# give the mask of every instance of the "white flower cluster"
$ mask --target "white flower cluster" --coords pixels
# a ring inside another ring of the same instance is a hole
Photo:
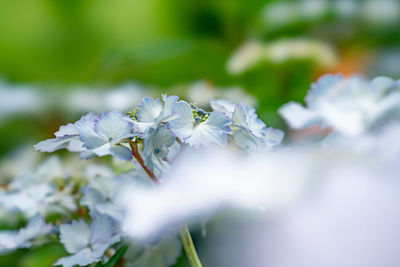
[[[126,241],[127,234],[121,227],[126,215],[126,205],[118,197],[122,189],[130,187],[147,188],[162,180],[180,151],[186,146],[197,148],[214,144],[225,147],[228,143],[236,144],[240,148],[247,150],[270,151],[279,146],[284,134],[280,131],[268,127],[258,118],[253,108],[245,104],[221,100],[212,101],[213,112],[208,112],[173,96],[162,95],[162,100],[145,97],[139,107],[126,114],[116,111],[105,113],[99,116],[91,113],[83,116],[79,121],[62,126],[55,134],[55,138],[43,141],[34,146],[36,150],[51,152],[64,148],[72,152],[79,152],[83,159],[112,155],[115,159],[129,162],[133,160],[134,169],[117,176],[111,171],[106,169],[88,170],[80,175],[79,179],[70,175],[66,175],[57,159],[52,157],[35,171],[17,178],[6,184],[0,195],[1,207],[8,212],[21,213],[26,217],[38,216],[42,218],[55,213],[62,216],[61,225],[54,228],[53,234],[59,232],[60,241],[71,255],[58,260],[55,265],[72,266],[77,265],[84,266],[108,258],[106,251],[112,247],[119,246]],[[165,254],[164,250],[173,250],[172,255],[165,256],[165,262],[169,264],[175,262],[180,253],[180,243],[176,241],[176,236],[163,236],[160,242],[160,250],[138,244],[135,247],[131,261],[137,266],[147,266],[149,250],[161,254]],[[15,245],[3,248],[4,253],[19,247],[27,247],[26,239],[20,238]],[[47,233],[39,230],[29,238],[43,238]],[[78,215],[83,219],[71,221],[71,217]],[[6,243],[9,234],[5,232],[4,239]],[[90,223],[85,222],[90,219]]]
[[[323,208],[332,209],[332,220],[340,220],[347,208],[352,207],[363,212],[362,200],[379,208],[385,205],[395,205],[392,198],[369,200],[369,189],[375,185],[381,197],[389,187],[391,196],[400,192],[397,174],[400,149],[398,120],[400,116],[400,83],[387,78],[376,78],[370,82],[360,77],[344,78],[340,76],[326,75],[313,85],[306,99],[306,108],[297,103],[286,104],[278,111],[292,128],[301,129],[316,125],[330,128],[331,132],[323,142],[300,147],[295,144],[281,145],[284,132],[266,126],[257,116],[254,108],[242,103],[236,103],[226,100],[211,100],[212,111],[206,111],[175,96],[163,95],[161,99],[144,98],[138,108],[126,113],[114,111],[97,115],[89,113],[76,122],[61,126],[53,138],[38,143],[34,149],[47,152],[63,149],[78,153],[85,159],[109,155],[132,167],[113,171],[105,166],[92,166],[79,175],[67,175],[56,158],[51,158],[31,174],[21,176],[3,185],[0,194],[0,209],[10,213],[20,213],[30,220],[26,227],[16,231],[0,231],[0,254],[17,249],[53,240],[57,237],[71,255],[58,260],[54,265],[71,266],[84,266],[97,262],[111,261],[123,256],[127,266],[169,266],[175,263],[182,248],[177,238],[177,230],[184,225],[208,220],[216,213],[227,210],[253,210],[272,220],[271,224],[281,221],[288,227],[296,227],[287,217],[302,221],[304,209],[316,212],[309,220],[322,229],[327,225]],[[318,240],[304,227],[289,230],[275,225],[276,233],[268,233],[265,239],[276,240],[276,249],[268,243],[263,251],[253,242],[259,262],[228,261],[223,264],[206,264],[212,266],[295,266],[282,255],[292,255],[303,266],[334,266],[327,256],[316,262],[309,260],[313,250],[299,244],[299,237],[306,234],[318,245]],[[335,266],[372,266],[369,255],[342,258]],[[389,209],[379,215],[391,220],[400,219],[398,209]],[[388,251],[397,251],[389,241],[391,247],[376,257],[399,263]],[[331,245],[340,247],[346,237],[327,235],[333,240]],[[321,207],[308,206],[315,203],[306,196],[312,190],[317,190],[312,194]],[[343,192],[352,206],[347,206],[338,200]],[[371,220],[368,226],[380,233],[376,227],[380,220]],[[304,253],[296,254],[290,242],[299,246]],[[351,188],[359,185],[354,199],[350,198]],[[231,255],[232,259],[241,253],[225,251],[220,255]],[[322,246],[318,246],[320,256],[330,252]],[[363,251],[365,244],[354,241],[353,245]],[[57,214],[59,219],[52,221],[48,220],[50,214]],[[125,254],[126,244],[131,244]],[[297,214],[298,204],[302,210]]]

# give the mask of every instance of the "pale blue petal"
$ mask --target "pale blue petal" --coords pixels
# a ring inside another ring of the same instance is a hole
[[[258,150],[256,149],[260,146],[259,145],[254,137],[242,130],[238,130],[234,132],[233,137],[234,140],[237,145],[241,148],[245,150],[251,150],[249,151]]]
[[[94,211],[95,207],[98,203],[102,203],[105,200],[103,196],[100,192],[95,189],[90,187],[87,187],[83,189],[83,196],[80,200],[81,205],[87,206],[86,207],[92,212]]]
[[[33,210],[37,211],[38,206],[37,208],[38,203],[35,201],[28,195],[24,192],[11,192],[4,194],[0,195],[0,201],[1,207],[7,210],[15,212],[25,212],[29,210]]]
[[[232,115],[235,109],[235,105],[232,101],[228,100],[221,99],[217,100],[211,100],[210,103],[211,108],[215,111],[223,112],[226,115],[230,118],[232,118]]]
[[[17,239],[19,243],[19,247],[30,247],[31,245],[31,241],[36,238],[42,236],[44,236],[48,234],[52,231],[53,227],[51,224],[46,224],[43,218],[40,214],[36,214],[28,223],[25,227],[19,230],[18,234]]]
[[[261,137],[265,136],[266,126],[263,121],[260,120],[257,115],[255,109],[247,105],[238,103],[235,105],[235,109],[234,112],[232,116],[232,121],[238,126],[249,131],[253,135],[257,137]]]
[[[162,176],[169,168],[170,166],[170,164],[164,160],[162,159],[164,158],[159,157],[154,154],[151,154],[146,162],[146,166],[149,165],[148,168],[158,177]]]
[[[99,119],[95,121],[95,131],[101,136],[110,142],[115,143],[125,138],[132,136],[132,132],[133,124],[125,115],[117,111],[113,111],[108,113],[103,113]]]
[[[34,148],[35,150],[39,150],[41,152],[53,152],[57,150],[67,148],[69,145],[71,140],[77,137],[64,136],[66,137],[60,137],[52,139],[48,139],[40,142],[38,144],[34,145]]]
[[[153,98],[149,97],[144,97],[146,98],[143,98],[142,102],[139,106],[138,117],[140,122],[154,122],[160,115],[163,110],[163,107],[159,99],[155,100]]]
[[[78,221],[74,221],[70,224],[65,224],[60,226],[60,242],[65,246],[66,250],[70,253],[74,253],[78,252],[87,247],[89,243],[90,239],[90,235],[91,235],[89,227],[84,221],[80,220]]]
[[[67,150],[71,152],[82,152],[86,150],[87,149],[83,147],[84,143],[77,138],[73,138],[75,139],[71,139],[67,147]]]
[[[247,122],[248,128],[251,132],[253,134],[258,137],[263,137],[265,134],[267,130],[267,128],[264,122],[258,118],[258,117],[254,109],[251,110],[247,109],[247,116],[246,120]]]
[[[83,116],[80,120],[75,123],[75,125],[79,131],[81,141],[84,142],[84,146],[88,148],[89,149],[93,149],[103,145],[109,141],[105,138],[100,136],[96,133],[94,126],[95,126],[95,122],[100,118],[91,113],[88,114]]]
[[[205,122],[204,123],[204,124],[227,133],[230,133],[231,131],[229,126],[231,123],[229,119],[224,114],[220,112],[214,111],[215,112],[211,112],[209,116]]]
[[[260,137],[261,137],[265,136],[267,129],[267,128],[264,122],[258,118],[257,117],[253,118],[249,118],[248,125],[249,129],[255,136]]]
[[[111,151],[110,151],[112,146],[111,145],[111,144],[107,142],[107,143],[104,144],[98,147],[91,149],[91,151],[95,154],[100,157],[108,155],[111,155]]]
[[[182,140],[191,136],[194,126],[194,121],[195,123],[193,116],[192,109],[188,103],[184,101],[181,101],[174,105],[173,109],[175,114],[177,114],[179,117],[175,119],[170,121],[167,123],[168,127],[178,138]]]
[[[77,265],[82,266],[86,266],[92,263],[100,261],[100,257],[96,259],[92,258],[92,253],[90,249],[89,248],[85,248],[73,255],[64,257],[59,259],[59,260],[52,265],[56,266],[61,265],[64,267],[72,267]]]
[[[100,259],[104,254],[107,249],[111,246],[115,244],[121,240],[121,237],[118,235],[116,235],[112,237],[104,243],[94,243],[92,246],[92,250],[91,254],[93,258],[98,258]]]
[[[128,161],[132,160],[133,156],[132,155],[132,151],[128,148],[124,146],[120,145],[117,145],[112,147],[111,146],[110,151],[111,155],[115,157],[115,159],[120,160]]]
[[[246,118],[247,116],[244,110],[242,105],[238,103],[236,103],[234,111],[232,117],[232,121],[237,125],[245,128],[248,129],[248,125],[246,121]]]
[[[0,195],[0,203],[2,207],[6,209],[11,211],[22,212],[26,213],[28,216],[33,215],[40,209],[41,209],[44,204],[46,197],[53,194],[54,190],[49,184],[45,183],[39,183],[39,184],[31,186],[22,190],[12,192],[8,192]]]
[[[220,131],[216,131],[211,127],[207,126],[209,125],[199,124],[195,129],[190,137],[186,139],[184,139],[184,142],[196,148],[210,144],[214,143],[218,144],[222,146],[226,144],[227,142],[227,134]]]
[[[178,96],[167,96],[165,93],[164,95],[163,93],[162,98],[164,102],[164,109],[162,115],[162,121],[168,121],[174,118],[173,115],[174,115],[173,106],[178,102],[179,98]]]
[[[107,243],[111,238],[113,234],[114,226],[112,219],[109,216],[103,215],[102,216],[96,217],[93,221],[90,227],[90,244],[103,243]]]
[[[191,136],[183,141],[191,146],[198,147],[214,143],[222,146],[227,144],[227,133],[230,133],[231,131],[229,127],[230,122],[224,114],[220,112],[214,111],[210,115],[205,122],[196,125]]]
[[[380,93],[385,93],[388,89],[392,89],[394,86],[394,80],[388,77],[380,76],[373,79],[370,84],[373,89],[374,90]]]
[[[23,240],[30,240],[38,236],[42,236],[48,234],[52,231],[53,227],[51,224],[46,224],[42,216],[38,214],[37,214],[29,221],[26,227],[22,228],[19,232],[19,238]]]
[[[172,144],[173,144],[176,139],[175,137],[167,127],[163,125],[158,128],[149,138],[145,140],[145,146],[144,150],[146,155],[149,155],[150,153],[154,153],[154,149],[159,149],[161,153],[163,147],[169,148]],[[163,153],[162,152],[162,156],[166,156],[167,153]]]
[[[169,153],[167,157],[167,159],[169,162],[173,162],[175,158],[176,158],[178,154],[181,150],[181,145],[176,141],[170,146],[169,151]]]
[[[326,97],[327,92],[332,89],[333,86],[342,80],[343,80],[343,76],[339,74],[335,75],[327,74],[318,79],[317,82],[313,83],[311,86],[311,88],[307,94],[306,98],[306,102],[309,107],[313,107],[315,102],[319,101],[322,98]]]
[[[112,201],[115,200],[118,193],[127,183],[131,181],[130,177],[126,179],[123,175],[123,177],[111,178],[105,178],[101,177],[92,179],[88,187],[84,188],[83,193],[85,194],[81,200],[81,204],[90,208],[91,214],[104,214],[109,216],[116,220],[121,220],[123,215],[122,208]]]
[[[61,163],[61,161],[59,157],[53,155],[45,159],[38,167],[35,172],[36,177],[40,179],[38,180],[45,181],[53,180],[55,177],[59,177],[64,175],[65,173]]]
[[[97,148],[91,150],[93,153],[100,157],[108,155],[111,155],[115,157],[115,159],[120,160],[130,161],[132,158],[132,154],[130,149],[122,145],[117,145],[111,146],[110,142],[105,144]]]
[[[38,214],[30,220],[26,226],[18,231],[0,231],[0,254],[8,253],[16,249],[21,248],[27,248],[31,246],[31,241],[37,237],[43,236],[48,234],[52,231],[53,227],[51,224],[46,224],[42,217]]]
[[[281,107],[278,111],[278,112],[285,120],[289,125],[291,127],[295,129],[299,129],[307,127],[321,123],[321,118],[315,113],[309,110],[304,108],[303,106],[298,103],[293,102],[289,102]]]
[[[96,156],[95,152],[94,154],[93,151],[89,150],[87,150],[80,153],[80,158],[83,159],[90,159],[94,157],[95,156]]]
[[[266,142],[273,143],[277,144],[277,145],[281,144],[282,141],[284,137],[284,132],[278,129],[275,129],[271,127],[269,127],[266,132],[265,137],[264,137]]]
[[[141,137],[146,138],[150,129],[154,128],[159,124],[156,122],[133,122],[133,126],[135,133],[138,133]]]
[[[175,142],[176,138],[166,126],[162,125],[156,130],[150,130],[148,138],[144,140],[144,150],[143,152],[146,166],[153,170],[156,168],[161,172],[165,171],[167,165],[163,159],[168,156],[169,151],[169,147]]]
[[[61,126],[57,132],[55,132],[55,136],[58,137],[71,136],[75,136],[79,135],[79,132],[75,125],[71,123],[68,124],[64,126]]]
[[[61,236],[61,240],[68,252],[77,254],[59,259],[54,265],[72,266],[76,265],[85,266],[91,263],[100,261],[107,248],[120,241],[120,235],[114,235],[115,227],[113,220],[108,216],[102,216],[104,215],[94,218],[90,227],[82,221],[74,222],[70,225],[62,225],[60,228]],[[68,234],[70,235],[69,237],[65,236]],[[82,234],[82,237],[78,236]]]
[[[57,204],[58,204],[63,207],[69,211],[76,211],[77,209],[76,199],[72,195],[68,195],[64,193],[61,193],[57,195]]]
[[[89,186],[99,191],[104,198],[111,198],[119,188],[118,180],[108,177],[98,177],[98,178],[91,180]]]
[[[116,204],[111,202],[106,202],[102,203],[98,203],[95,208],[96,212],[102,215],[105,215],[109,216],[115,220],[119,222],[123,219],[124,211],[124,209]]]

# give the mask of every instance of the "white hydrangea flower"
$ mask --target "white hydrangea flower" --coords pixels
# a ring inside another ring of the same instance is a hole
[[[30,217],[34,216],[36,213],[47,214],[54,212],[59,213],[64,213],[68,211],[73,211],[77,208],[74,197],[71,195],[72,189],[69,185],[65,186],[62,190],[58,190],[54,184],[54,180],[58,178],[64,179],[66,178],[60,160],[56,157],[51,157],[46,160],[34,171],[15,178],[7,186],[7,188],[0,193],[0,207],[13,212],[22,212],[25,216]]]
[[[139,110],[137,113],[138,117],[138,121],[134,123],[134,127],[135,131],[139,133],[142,137],[146,137],[150,129],[157,129],[157,128],[161,122],[166,122],[174,118],[173,107],[177,102],[179,98],[176,96],[167,96],[165,93],[162,97],[164,104],[164,106],[158,98],[155,101],[152,97],[147,97],[143,98],[142,102],[139,106]]]
[[[65,148],[72,152],[82,152],[86,149],[82,146],[83,142],[79,140],[79,132],[75,125],[71,123],[60,127],[59,131],[55,132],[56,138],[52,139],[48,139],[40,142],[34,146],[35,149],[44,152],[53,152],[57,150]]]
[[[132,157],[130,149],[119,143],[127,138],[132,137],[133,122],[126,116],[125,116],[120,112],[113,111],[108,113],[103,113],[100,117],[90,113],[84,116],[80,120],[75,123],[75,125],[79,131],[80,139],[84,144],[83,146],[88,149],[88,154],[80,154],[84,157],[90,157],[94,154],[98,156],[113,155],[116,159],[129,161]]]
[[[290,102],[280,108],[279,113],[288,123],[293,129],[300,129],[315,125],[319,125],[322,127],[331,127],[337,132],[348,135],[359,135],[379,126],[380,121],[384,120],[388,116],[392,116],[399,117],[400,105],[400,84],[389,78],[383,77],[378,77],[369,82],[362,78],[358,77],[344,78],[340,75],[325,75],[313,84],[306,98],[307,108],[298,103]]]
[[[10,190],[22,190],[30,186],[35,186],[42,183],[49,183],[53,182],[56,178],[66,179],[68,175],[66,175],[63,167],[60,160],[57,156],[51,156],[46,159],[35,169],[18,176],[11,180],[7,187],[9,191]]]
[[[255,109],[248,105],[240,103],[234,103],[228,100],[219,99],[221,100],[213,100],[209,103],[214,110],[222,112],[228,116],[232,120],[233,124],[231,127],[233,131],[233,138],[237,145],[243,149],[250,150],[269,149],[280,145],[284,135],[282,131],[275,129],[266,127],[265,123],[260,120],[257,115]]]
[[[70,124],[62,129],[63,135],[57,134],[54,141],[41,143],[35,147],[47,151],[53,151],[67,146],[64,139],[60,140],[56,138],[73,138],[81,142],[81,158],[97,156],[111,155],[115,158],[129,160],[135,157],[134,168],[118,168],[130,172],[116,177],[113,172],[108,169],[93,168],[85,172],[81,180],[70,184],[61,171],[62,190],[55,190],[53,178],[37,179],[37,189],[25,179],[20,179],[18,190],[13,191],[16,201],[26,205],[25,210],[34,210],[34,207],[62,202],[66,206],[74,204],[75,199],[87,207],[92,220],[91,227],[81,220],[60,227],[61,241],[72,255],[61,259],[56,263],[64,266],[85,265],[100,261],[107,248],[120,240],[120,235],[115,233],[115,227],[125,220],[126,212],[126,203],[119,197],[121,189],[133,187],[139,189],[133,194],[139,200],[136,205],[142,205],[141,197],[148,194],[154,186],[151,182],[164,184],[164,179],[169,172],[170,165],[174,162],[180,151],[184,150],[186,144],[196,148],[212,144],[225,145],[233,138],[240,146],[247,146],[246,142],[258,141],[263,148],[279,145],[283,136],[276,130],[267,127],[258,118],[253,108],[243,104],[227,102],[227,109],[220,111],[207,112],[184,101],[178,102],[178,97],[162,95],[163,103],[158,99],[144,98],[139,110],[133,110],[127,115],[114,111],[97,116],[91,113],[84,116],[74,124]],[[139,266],[172,264],[180,250],[173,241],[168,247],[172,249],[167,255],[162,241],[157,247],[152,246],[142,250],[142,255],[134,259],[133,263]],[[237,187],[224,189],[225,196],[221,199],[210,197],[209,201],[212,211],[229,202],[231,196],[244,189],[245,193],[239,196],[237,203],[249,196],[250,189],[245,186],[249,182],[247,178],[246,183],[235,181]],[[204,206],[198,203],[203,199],[194,197],[194,209],[207,213]],[[158,207],[164,207],[167,212],[172,202],[167,199],[166,206],[159,205],[153,210],[162,215]],[[154,229],[154,234],[158,233],[160,227],[154,227],[152,217],[146,229]],[[189,178],[187,185],[194,179],[199,183],[202,172],[200,169],[194,178]],[[137,231],[143,231],[142,218],[140,214],[138,218]],[[183,184],[177,187],[179,194],[190,190]],[[205,190],[198,184],[198,191],[194,194],[203,192],[207,196],[209,191]],[[176,222],[184,220],[187,214],[182,214],[183,218],[177,215]],[[210,185],[211,191],[218,189],[220,185]],[[257,183],[250,183],[252,189],[263,184]],[[74,188],[64,194],[59,194],[67,188]],[[157,197],[147,205],[159,202]],[[226,182],[229,172],[221,179]],[[76,187],[80,185],[80,192],[76,192]],[[84,182],[88,182],[87,186],[82,187]],[[183,211],[177,206],[178,213]],[[237,175],[241,169],[235,169]],[[171,222],[167,220],[164,226]],[[207,175],[211,179],[213,175]]]
[[[214,143],[222,146],[227,143],[227,134],[231,132],[229,126],[230,122],[226,116],[221,112],[215,111],[210,113],[204,121],[204,111],[201,112],[197,111],[197,116],[194,117],[193,111],[190,105],[186,101],[181,101],[174,105],[174,113],[178,115],[179,117],[168,122],[168,128],[183,142],[191,146],[198,147]]]
[[[0,231],[0,254],[4,254],[12,251],[19,248],[26,248],[31,247],[33,240],[37,237],[43,236],[48,234],[53,230],[53,226],[49,224],[46,224],[42,217],[38,214],[32,218],[25,227],[17,231]]]
[[[17,190],[9,191],[4,191],[0,193],[0,207],[12,212],[22,212],[26,217],[31,217],[37,213],[44,214],[57,213],[64,214],[69,211],[73,211],[77,209],[74,197],[71,195],[72,187],[67,187],[62,190],[57,190],[54,186],[49,183],[41,183],[36,185],[32,185],[25,188],[21,188]]]
[[[117,221],[122,220],[124,213],[124,208],[118,201],[117,197],[120,192],[123,188],[127,186],[132,185],[133,181],[132,177],[124,176],[119,176],[114,178],[110,177],[103,177],[93,178],[90,182],[88,186],[83,189],[83,196],[79,202],[89,208],[89,210],[92,215],[99,214],[107,215]]]
[[[120,160],[126,160],[128,161],[132,159],[131,151],[127,147],[119,143],[122,141],[133,136],[133,121],[126,116],[124,116],[121,112],[113,111],[112,112],[104,113],[100,116],[95,115],[91,113],[85,115],[78,121],[74,124],[69,124],[65,126],[62,126],[58,132],[56,132],[56,138],[43,141],[33,147],[37,150],[48,152],[52,152],[59,149],[65,148],[75,152],[81,152],[81,158],[90,158],[96,155],[99,156],[111,155]]]
[[[153,172],[158,176],[168,169],[169,164],[166,160],[170,152],[169,148],[176,142],[176,138],[171,132],[165,125],[161,125],[157,130],[151,129],[150,130],[147,138],[144,139],[144,147],[143,154],[145,161],[146,166]]]
[[[115,233],[114,223],[110,217],[106,216],[95,217],[90,227],[83,220],[75,221],[70,224],[65,224],[60,227],[60,240],[61,242],[69,253],[74,254],[59,259],[54,265],[61,265],[64,267],[71,267],[76,265],[83,266],[100,261],[106,250],[111,246],[120,241],[120,236]]]

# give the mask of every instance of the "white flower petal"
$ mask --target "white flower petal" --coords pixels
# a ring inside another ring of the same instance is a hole
[[[297,129],[299,129],[311,126],[317,124],[321,122],[320,116],[311,111],[306,109],[298,103],[293,102],[289,102],[280,108],[278,112],[292,128]]]
[[[57,132],[55,132],[55,136],[57,137],[72,136],[76,135],[75,136],[79,135],[79,132],[75,125],[71,123],[68,124],[64,126],[61,126]]]
[[[74,221],[70,224],[65,224],[60,226],[60,242],[65,246],[66,250],[70,253],[76,253],[80,251],[86,247],[89,243],[90,237],[90,230],[88,225],[84,221],[80,220],[81,221]]]
[[[86,248],[85,248],[73,255],[64,257],[59,259],[53,264],[54,266],[61,265],[64,267],[72,267],[77,265],[82,266],[86,266],[94,262],[98,262],[101,258],[96,259],[92,258],[92,253],[90,249]]]
[[[95,189],[90,187],[87,187],[83,189],[83,196],[80,200],[81,205],[88,207],[89,211],[93,211],[98,203],[100,203],[104,201],[104,198],[100,192]]]
[[[232,114],[232,118],[233,122],[239,126],[243,127],[247,129],[248,129],[248,125],[246,119],[246,114],[241,104],[237,103],[236,103],[233,115]]]
[[[162,98],[164,102],[164,109],[162,113],[162,120],[164,121],[168,121],[172,119],[173,119],[173,107],[178,101],[179,97],[177,96],[167,96],[165,93],[164,95],[163,93]]]
[[[336,84],[340,82],[343,78],[343,76],[339,74],[340,75],[331,75],[327,74],[329,75],[325,75],[318,79],[318,81],[312,84],[311,88],[307,94],[306,98],[306,102],[309,107],[312,107],[316,101],[318,101],[321,99],[325,98],[326,95],[331,88]]]
[[[243,149],[252,151],[257,149],[259,147],[259,143],[256,141],[256,137],[246,133],[246,132],[242,130],[238,130],[234,132],[233,137],[233,138],[235,142],[239,147]]]
[[[110,142],[117,142],[132,135],[131,132],[133,127],[133,123],[129,121],[129,117],[124,116],[121,112],[114,111],[107,113],[103,113],[99,119],[95,123],[95,129],[98,134]]]
[[[116,158],[114,159],[121,160],[129,161],[133,158],[132,153],[130,149],[124,146],[120,145],[117,145],[110,148],[110,153]]]
[[[69,146],[70,142],[72,139],[76,139],[76,137],[64,136],[66,137],[60,137],[52,139],[48,139],[40,142],[38,144],[34,145],[34,149],[37,150],[39,150],[41,152],[53,152],[57,150],[66,148]]]
[[[191,146],[198,147],[206,145],[213,143],[223,146],[227,143],[227,134],[231,131],[229,127],[230,122],[224,114],[220,112],[213,111],[209,116],[205,122],[201,123],[194,128],[192,135],[188,138],[183,141]]]
[[[94,219],[90,227],[90,243],[93,244],[100,243],[104,243],[108,242],[111,238],[113,233],[114,227],[112,219],[108,216],[103,215]]]
[[[275,129],[271,127],[269,127],[268,129],[267,127],[266,133],[264,138],[267,143],[279,145],[282,141],[284,137],[284,132],[278,129]]]
[[[153,98],[149,97],[144,97],[146,98],[143,98],[142,102],[139,106],[139,110],[138,114],[140,123],[141,122],[153,122],[158,118],[161,113],[163,109],[163,107],[159,99],[155,100]]]
[[[175,119],[168,122],[167,124],[169,128],[176,136],[182,140],[189,137],[192,134],[194,125],[194,120],[193,116],[192,109],[188,103],[184,101],[180,101],[176,105],[175,104],[173,109],[175,114],[177,114],[179,117]]]
[[[83,116],[80,120],[75,123],[75,125],[79,131],[81,141],[84,142],[84,146],[88,148],[89,149],[93,149],[103,145],[109,141],[106,138],[99,136],[96,132],[94,128],[95,123],[99,118],[90,112],[89,114]]]
[[[230,118],[232,118],[232,115],[235,109],[235,104],[231,101],[229,100],[220,99],[216,100],[212,100],[210,101],[210,105],[214,111],[218,111],[222,112]]]

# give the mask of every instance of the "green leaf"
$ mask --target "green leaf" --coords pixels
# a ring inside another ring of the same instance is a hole
[[[126,251],[129,245],[127,244],[123,244],[114,255],[109,259],[107,263],[103,264],[102,263],[98,263],[95,267],[112,267],[116,264],[117,264],[120,259],[122,258]]]

